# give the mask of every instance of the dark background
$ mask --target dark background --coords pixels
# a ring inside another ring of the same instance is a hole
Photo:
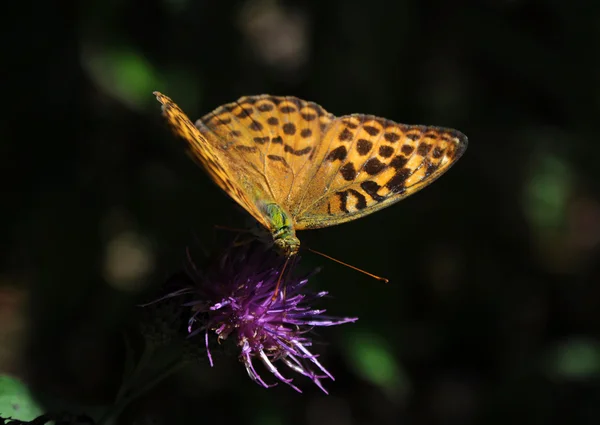
[[[600,264],[599,130],[600,102],[600,2],[541,0],[417,1],[350,0],[274,1],[117,0],[80,2],[11,2],[3,21],[3,117],[0,129],[1,216],[0,301],[0,368],[27,380],[48,408],[84,409],[109,403],[119,382],[122,358],[121,330],[135,310],[140,298],[184,266],[186,246],[218,240],[213,224],[239,227],[248,218],[188,157],[166,128],[152,90],[159,90],[171,97],[194,119],[243,95],[266,93],[296,96],[319,103],[336,116],[356,112],[375,114],[400,122],[454,127],[469,136],[469,148],[458,164],[432,186],[398,204],[357,221],[299,235],[304,244],[391,280],[386,285],[310,253],[304,254],[304,266],[325,266],[313,285],[333,294],[324,305],[330,314],[361,317],[357,323],[319,331],[321,360],[338,379],[327,383],[329,397],[298,376],[303,396],[283,385],[267,390],[252,384],[235,356],[217,358],[212,370],[205,361],[163,382],[139,402],[133,417],[154,417],[159,423],[346,424],[600,424]]]

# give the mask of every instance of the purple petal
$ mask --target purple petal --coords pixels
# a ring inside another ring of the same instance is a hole
[[[330,379],[335,380],[332,374],[325,369],[318,361],[316,357],[311,353],[301,344],[296,342],[295,344],[299,349],[301,351],[305,354],[307,358],[315,364],[321,371],[327,375]]]
[[[214,366],[212,357],[211,352],[209,348],[209,344],[208,329],[206,329],[205,336],[205,343],[207,354],[208,359],[211,367],[213,367]]]
[[[285,383],[291,387],[295,390],[301,393],[303,392],[299,388],[292,384],[293,379],[289,379],[285,378],[271,362],[266,354],[261,350],[259,354],[263,364],[266,366],[268,370],[272,373],[281,381]]]

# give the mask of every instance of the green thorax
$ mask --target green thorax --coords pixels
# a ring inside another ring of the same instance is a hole
[[[292,220],[289,214],[278,205],[274,203],[266,204],[265,210],[270,222],[273,240],[273,242],[276,248],[282,255],[289,256],[295,255],[298,251],[300,246],[300,242],[296,236]]]

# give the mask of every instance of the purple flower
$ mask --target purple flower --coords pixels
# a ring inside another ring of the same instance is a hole
[[[326,393],[320,379],[334,379],[309,349],[313,343],[308,333],[315,327],[339,325],[344,323],[355,322],[358,318],[337,318],[324,315],[325,310],[313,308],[313,303],[328,294],[324,292],[312,293],[304,291],[310,275],[303,278],[294,277],[292,271],[299,258],[291,259],[285,270],[283,280],[276,297],[274,297],[278,280],[285,262],[281,257],[257,244],[247,244],[229,250],[200,273],[190,261],[195,285],[170,294],[169,296],[191,294],[194,299],[184,305],[191,308],[192,315],[188,322],[189,336],[204,333],[206,348],[211,367],[213,363],[209,345],[209,333],[216,332],[218,341],[233,340],[240,350],[240,358],[251,378],[260,385],[266,388],[276,385],[266,383],[255,368],[256,361],[261,362],[278,380],[287,384],[297,391],[302,392],[280,369],[283,364],[291,370],[309,378]]]

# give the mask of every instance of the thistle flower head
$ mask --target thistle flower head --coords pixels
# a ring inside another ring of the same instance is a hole
[[[308,377],[327,394],[320,380],[333,377],[309,349],[313,343],[308,333],[315,327],[339,325],[344,323],[355,322],[358,318],[337,318],[324,315],[325,310],[312,307],[314,302],[328,294],[324,291],[316,293],[306,292],[305,287],[311,274],[302,278],[294,277],[293,268],[298,259],[291,260],[284,274],[280,290],[275,292],[285,260],[271,251],[266,251],[259,244],[247,244],[240,247],[232,248],[201,272],[195,270],[194,287],[186,288],[176,293],[192,295],[192,300],[184,305],[191,309],[192,314],[188,322],[189,336],[203,333],[209,360],[213,364],[209,346],[209,335],[214,332],[219,341],[233,340],[240,351],[240,359],[252,380],[266,388],[277,384],[268,384],[255,369],[256,361],[260,362],[280,381],[301,392],[284,373],[281,369],[283,365],[292,371]]]

